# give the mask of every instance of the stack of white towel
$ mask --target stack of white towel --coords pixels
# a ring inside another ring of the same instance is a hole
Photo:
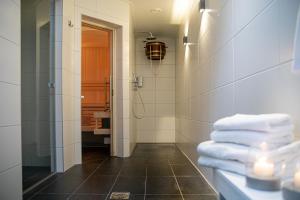
[[[262,143],[266,142],[270,151],[270,155],[273,159],[275,163],[278,162],[284,161],[288,162],[294,160],[300,154],[300,142],[296,142],[292,143],[294,139],[293,131],[294,127],[290,115],[282,114],[245,115],[238,114],[233,116],[224,118],[219,120],[214,123],[214,130],[211,134],[211,141],[207,141],[199,144],[197,149],[200,156],[198,163],[204,166],[222,169],[244,175],[246,172],[246,163],[253,160],[261,153],[259,148]]]

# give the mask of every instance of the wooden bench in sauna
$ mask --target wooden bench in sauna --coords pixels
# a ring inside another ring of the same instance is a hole
[[[109,128],[103,128],[103,125],[100,129],[99,127],[99,123],[103,124],[102,123],[101,120],[106,118],[110,119],[110,112],[94,112],[94,117],[96,121],[96,126],[94,130],[94,134],[97,135],[110,135],[111,133],[111,129]]]

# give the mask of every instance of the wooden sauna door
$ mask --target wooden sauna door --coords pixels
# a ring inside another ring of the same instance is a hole
[[[94,131],[94,129],[100,127],[96,127],[96,121],[95,123],[94,113],[98,111],[105,111],[110,112],[110,102],[111,100],[110,95],[111,55],[111,31],[106,29],[98,28],[94,28],[88,25],[83,24],[82,37],[82,49],[81,64],[82,68],[81,75],[81,93],[83,97],[81,102],[82,114],[82,131]],[[102,124],[97,124],[100,126]]]

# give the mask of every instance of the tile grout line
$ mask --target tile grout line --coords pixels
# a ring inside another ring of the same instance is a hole
[[[82,185],[86,183],[89,178],[96,173],[96,172],[103,163],[107,160],[109,159],[107,158],[105,159],[100,163],[99,164],[94,170],[95,171],[91,172],[92,173],[85,178],[87,179],[84,179],[84,181],[76,187],[72,193],[71,193],[67,199],[67,200],[71,198],[79,189]]]
[[[107,196],[106,196],[105,200],[108,200],[109,196],[113,189],[113,188],[115,185],[119,177],[124,166],[123,167],[123,162],[122,164],[122,168],[121,166],[120,170],[117,175],[109,191],[108,192]]]
[[[171,170],[173,174],[173,178],[174,177],[178,188],[181,196],[183,200],[184,200],[184,198],[180,187],[177,179],[174,171],[172,166],[169,161],[168,159],[168,162],[170,166]]]
[[[200,170],[192,161],[181,149],[177,147],[175,148],[178,148],[180,151],[186,158],[194,168],[195,169],[199,172],[200,175],[206,182],[215,193],[215,194],[219,194],[218,193],[212,185]]]

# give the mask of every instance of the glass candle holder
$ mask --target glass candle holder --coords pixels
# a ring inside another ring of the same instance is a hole
[[[275,159],[273,155],[276,150],[271,150],[265,142],[261,144],[259,149],[253,147],[249,152],[248,159],[246,166],[246,182],[248,187],[252,188],[257,190],[272,191],[280,190],[281,186],[281,179],[283,171],[283,162]]]
[[[282,192],[283,198],[286,200],[299,200],[300,198],[300,159],[298,155],[297,159],[289,158],[291,159],[286,161],[286,166],[285,173],[283,177]]]

